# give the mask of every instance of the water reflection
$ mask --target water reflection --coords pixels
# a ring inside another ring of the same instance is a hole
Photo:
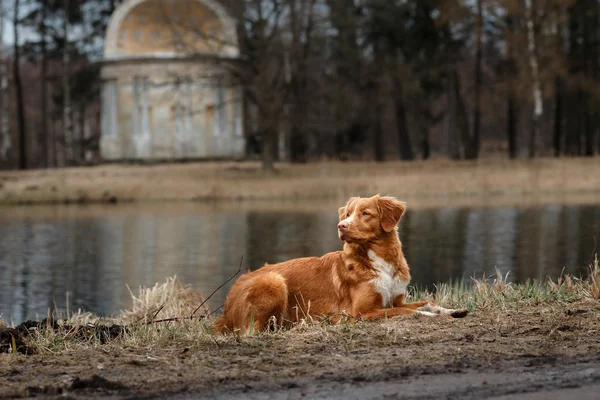
[[[236,271],[243,254],[243,268],[258,268],[265,262],[276,262],[298,257],[324,254],[341,248],[336,233],[337,205],[333,204],[320,210],[299,211],[297,206],[286,210],[272,211],[269,206],[253,204],[229,207],[192,205],[178,206],[61,207],[51,208],[22,208],[0,218],[0,314],[17,322],[46,315],[48,308],[66,309],[68,291],[71,310],[81,307],[99,314],[111,314],[131,304],[127,284],[135,291],[139,285],[152,285],[174,275],[208,294]],[[430,286],[437,282],[489,275],[497,268],[513,280],[540,279],[558,276],[562,271],[583,274],[594,250],[594,238],[600,231],[600,206],[549,205],[540,207],[457,208],[451,207],[409,211],[401,223],[400,232],[415,283]],[[223,303],[228,287],[213,296],[213,308]]]

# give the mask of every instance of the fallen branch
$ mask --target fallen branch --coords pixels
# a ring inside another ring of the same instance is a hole
[[[171,322],[180,322],[184,320],[191,320],[195,318],[191,316],[187,317],[174,317],[157,320],[151,321],[146,322],[147,325],[156,323]],[[199,316],[198,319],[203,319],[206,317],[204,316]]]
[[[165,307],[166,303],[166,302],[159,306],[159,307],[150,320],[147,324],[154,322],[154,320],[160,311]],[[134,325],[138,323],[147,317],[147,315],[145,315],[141,317],[134,322]]]
[[[218,307],[206,315],[202,315],[197,317],[192,316],[186,317],[176,317],[168,318],[157,320],[152,320],[146,323],[149,324],[155,323],[170,322],[180,322],[183,320],[192,320],[195,318],[202,319],[206,319],[223,307],[224,307],[224,304]]]
[[[190,316],[191,319],[197,311],[212,297],[215,293],[232,280],[240,273],[242,269],[243,255],[242,256],[240,260],[239,267],[238,269],[233,276],[232,276],[226,281],[214,290],[198,307],[194,310]]]
[[[212,311],[210,312],[209,313],[206,317],[207,318],[209,317],[220,309],[224,307],[224,304],[221,305]]]

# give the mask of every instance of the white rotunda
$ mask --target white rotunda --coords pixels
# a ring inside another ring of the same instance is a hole
[[[214,0],[124,0],[113,13],[107,31],[101,74],[103,82],[102,92],[100,152],[104,160],[167,160],[213,158],[236,158],[244,155],[244,127],[243,92],[232,71],[238,66],[239,54],[235,22],[224,7]]]

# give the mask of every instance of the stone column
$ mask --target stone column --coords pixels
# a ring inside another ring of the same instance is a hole
[[[119,141],[118,112],[118,107],[117,84],[115,80],[107,80],[102,83],[101,106],[101,132],[100,149],[102,158],[110,160],[122,157]]]
[[[152,143],[150,135],[149,113],[148,92],[148,77],[133,77],[133,94],[134,98],[133,117],[133,126],[132,139],[134,150],[134,157],[140,159],[151,158],[153,154],[152,149]]]

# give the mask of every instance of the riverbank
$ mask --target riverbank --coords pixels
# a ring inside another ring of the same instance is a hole
[[[76,314],[64,325],[51,330],[41,327],[25,339],[32,355],[0,354],[0,399],[30,396],[84,398],[157,398],[284,398],[317,397],[340,398],[389,397],[428,398],[451,397],[476,398],[537,392],[548,398],[579,388],[583,394],[600,382],[600,272],[597,263],[587,280],[565,276],[554,282],[511,284],[501,277],[491,281],[475,281],[472,287],[440,285],[436,294],[412,292],[413,299],[427,298],[445,306],[469,308],[470,314],[464,319],[413,317],[397,318],[369,323],[350,321],[334,326],[317,320],[288,329],[242,337],[209,335],[204,320],[180,318],[189,315],[201,299],[196,291],[179,287],[172,281],[141,292],[134,300],[134,309],[113,320],[100,320],[86,314]],[[130,321],[120,332],[112,324]],[[178,317],[178,321],[159,321],[166,317]]]
[[[600,195],[600,163],[597,158],[571,158],[559,159],[549,158],[529,161],[490,160],[464,161],[433,160],[429,161],[375,163],[371,162],[325,162],[300,165],[281,164],[277,166],[278,173],[274,175],[264,173],[257,162],[216,162],[150,165],[106,165],[55,170],[11,171],[0,171],[0,204],[95,203],[235,200],[340,200],[352,195],[392,194],[407,201],[413,200],[438,205],[448,197],[461,199],[465,203],[486,201],[492,197],[496,201],[527,201],[530,197],[538,201],[544,197],[575,195],[588,198]]]

